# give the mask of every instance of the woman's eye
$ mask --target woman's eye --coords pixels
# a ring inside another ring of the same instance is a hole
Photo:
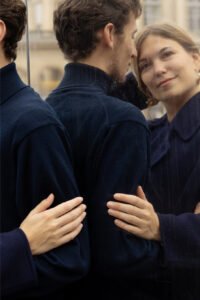
[[[142,72],[146,70],[147,70],[150,65],[150,63],[146,62],[147,63],[140,64],[139,67],[140,72]]]
[[[166,58],[171,57],[169,56],[173,55],[173,52],[171,51],[166,51],[168,52],[163,52],[161,56],[161,57]]]

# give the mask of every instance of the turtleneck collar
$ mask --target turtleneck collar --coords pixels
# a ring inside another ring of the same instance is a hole
[[[0,104],[2,104],[6,101],[12,96],[20,90],[26,87],[26,86],[21,80],[17,72],[15,63],[11,63],[6,66],[0,69]]]
[[[113,83],[113,82],[112,78],[103,71],[102,70],[92,66],[84,64],[78,63],[70,63],[65,66],[65,74],[58,88],[65,88],[66,86],[73,85],[94,85],[95,87],[99,87],[105,91],[106,93],[110,90]]]

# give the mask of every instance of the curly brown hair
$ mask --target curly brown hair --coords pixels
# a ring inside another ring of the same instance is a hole
[[[54,29],[59,46],[64,54],[66,58],[76,61],[88,57],[96,47],[98,42],[97,31],[106,26],[106,24],[110,23],[114,24],[116,33],[119,34],[123,33],[124,26],[128,23],[130,12],[133,12],[136,18],[139,17],[142,11],[140,0],[64,0],[58,7],[54,14]]]
[[[15,60],[17,55],[16,54],[18,43],[21,39],[25,29],[27,19],[26,12],[26,7],[22,0],[0,0],[1,1],[0,8],[0,19],[5,23],[6,27],[6,33],[5,37],[3,41],[3,48],[6,58]]]

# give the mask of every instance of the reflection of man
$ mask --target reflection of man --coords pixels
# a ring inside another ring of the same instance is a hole
[[[15,65],[12,61],[16,58],[17,43],[22,37],[26,21],[26,8],[21,0],[1,0],[0,11],[0,64],[1,96],[0,100],[1,122],[1,138],[0,142],[1,148],[1,204],[1,232],[6,232],[18,227],[30,210],[43,198],[52,191],[56,197],[55,203],[59,203],[78,194],[69,157],[68,141],[60,124],[51,108],[41,100],[33,90],[22,82],[17,73]],[[87,259],[88,251],[85,229],[79,237],[69,243],[43,255],[37,256],[32,259],[28,259],[26,264],[22,266],[22,272],[16,274],[15,268],[2,276],[8,276],[14,290],[8,289],[9,293],[15,291],[15,298],[29,297],[34,295],[33,299],[39,299],[53,296],[57,299],[64,299],[62,290],[65,285],[77,280],[87,272]],[[30,287],[25,296],[17,292],[27,281]],[[19,261],[25,259],[19,255]]]
[[[150,257],[156,256],[157,250],[156,245],[149,242],[140,240],[117,229],[112,219],[107,213],[106,204],[114,192],[121,192],[134,193],[138,185],[144,185],[147,178],[149,159],[148,149],[149,145],[149,135],[145,121],[140,111],[130,104],[108,95],[112,79],[123,81],[132,59],[136,54],[134,42],[134,37],[136,30],[136,18],[141,14],[141,7],[138,0],[119,0],[107,1],[103,0],[73,1],[66,0],[59,6],[54,16],[54,23],[57,40],[65,56],[74,62],[66,66],[64,78],[57,89],[51,93],[47,100],[54,108],[69,131],[75,162],[75,171],[81,192],[87,200],[90,229],[92,256],[92,269],[91,276],[93,283],[89,282],[88,293],[96,284],[97,296],[91,295],[93,299],[100,297],[100,299],[135,299],[137,291],[142,296],[147,285],[144,279],[152,276],[153,268]],[[140,277],[144,278],[142,282],[138,282]]]

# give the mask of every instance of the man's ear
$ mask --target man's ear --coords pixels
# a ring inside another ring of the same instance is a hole
[[[106,46],[112,49],[114,48],[115,32],[115,28],[113,24],[112,23],[108,23],[104,28],[102,32],[102,40]]]
[[[0,42],[2,42],[5,37],[6,33],[6,27],[5,23],[1,20],[0,21]]]

